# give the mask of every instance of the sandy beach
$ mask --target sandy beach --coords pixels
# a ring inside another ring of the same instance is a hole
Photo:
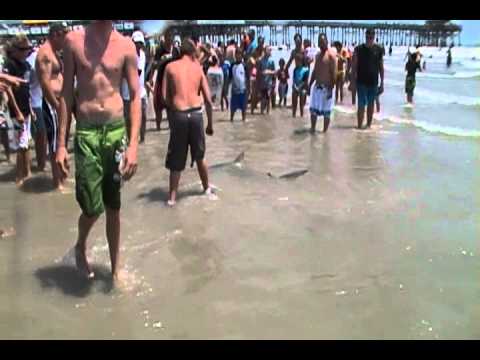
[[[291,109],[274,109],[270,116],[253,115],[243,124],[239,113],[232,125],[227,113],[214,113],[215,136],[207,138],[207,160],[210,166],[231,161],[244,151],[244,162],[216,167],[210,171],[211,182],[218,187],[218,199],[203,197],[196,169],[187,169],[182,176],[178,205],[167,209],[168,171],[164,168],[168,131],[154,132],[155,122],[149,121],[146,143],[139,148],[139,173],[123,187],[122,238],[122,261],[129,275],[128,290],[112,290],[108,280],[109,260],[102,216],[89,237],[89,253],[97,275],[94,282],[83,281],[74,270],[71,249],[75,240],[79,209],[75,201],[73,177],[68,186],[72,194],[52,193],[49,174],[35,173],[20,192],[15,188],[13,166],[0,162],[0,227],[14,228],[17,234],[0,239],[0,337],[6,339],[308,339],[474,339],[480,337],[478,212],[480,198],[478,191],[479,141],[459,139],[393,123],[376,121],[372,130],[358,132],[354,115],[336,112],[328,133],[311,136],[305,129],[309,126],[308,110],[304,118],[291,119]],[[304,175],[291,179],[270,178],[303,169],[309,169]]]

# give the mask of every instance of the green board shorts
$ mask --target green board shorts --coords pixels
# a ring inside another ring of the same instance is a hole
[[[118,173],[119,163],[116,158],[116,153],[125,151],[127,142],[124,119],[119,119],[107,124],[101,125],[95,125],[78,122],[76,128],[76,132],[74,144],[75,161],[76,175],[76,198],[84,214],[89,217],[97,216],[103,213],[106,205],[109,209],[119,210],[121,206],[121,199],[120,194],[121,182],[114,179],[114,175]]]

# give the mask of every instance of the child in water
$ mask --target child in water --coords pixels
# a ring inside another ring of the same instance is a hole
[[[304,57],[303,53],[297,53],[295,56],[295,68],[293,74],[292,102],[292,112],[293,117],[296,117],[296,112],[299,99],[300,101],[300,116],[303,117],[304,107],[305,106],[308,88],[309,67],[305,66]]]
[[[282,57],[279,61],[279,68],[277,72],[276,76],[279,82],[278,89],[279,101],[279,105],[280,107],[283,101],[284,106],[286,106],[286,100],[288,89],[288,82],[289,76],[288,72],[285,68],[285,61]]]

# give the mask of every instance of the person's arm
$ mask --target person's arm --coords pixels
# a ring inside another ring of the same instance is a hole
[[[130,107],[129,111],[131,124],[130,131],[129,144],[124,156],[124,166],[121,172],[126,180],[130,179],[135,173],[137,169],[137,157],[138,139],[141,122],[141,106],[138,71],[138,60],[135,45],[129,41],[126,45],[126,52],[123,70],[123,77],[126,79],[130,95]]]
[[[24,83],[26,83],[28,82],[24,79],[14,76],[3,73],[0,72],[0,83],[1,83],[8,87],[9,86],[17,87]]]
[[[329,97],[327,98],[331,98],[333,94],[333,89],[334,89],[337,76],[338,66],[338,60],[336,56],[332,55],[331,54],[330,66],[329,70],[331,75],[331,81],[329,85]]]
[[[168,92],[170,81],[170,72],[169,65],[167,65],[164,71],[163,78],[161,82],[162,86],[161,91],[161,98],[164,103],[167,107],[167,108],[171,108],[172,106],[169,91]]]
[[[288,74],[288,72],[289,68],[294,59],[294,50],[292,50],[290,56],[290,57],[285,67],[285,68]]]
[[[52,62],[41,50],[37,57],[35,64],[35,68],[42,90],[44,96],[48,102],[50,104],[58,111],[60,105],[58,100],[51,89],[50,82],[52,71]]]
[[[208,123],[206,129],[206,134],[209,135],[213,135],[213,130],[212,109],[212,105],[211,96],[207,80],[205,75],[201,71],[201,92],[203,96],[204,102],[207,115],[207,119]]]
[[[309,83],[309,75],[310,71],[306,71],[302,80],[303,80],[302,89],[308,90],[307,91],[308,95],[309,93],[309,88],[310,90]]]
[[[379,95],[383,93],[384,89],[384,72],[383,57],[381,57],[380,60],[379,66],[380,74],[380,78],[381,82],[380,84]]]
[[[63,76],[63,86],[62,91],[58,100],[59,104],[58,118],[59,126],[57,144],[56,161],[62,172],[62,177],[67,177],[69,172],[68,155],[66,147],[66,139],[67,127],[71,124],[72,106],[74,99],[74,88],[75,66],[75,62],[71,40],[67,34],[67,36],[63,50],[64,73]]]
[[[356,89],[356,85],[358,74],[358,51],[359,50],[355,49],[352,58],[350,86],[353,93]]]
[[[317,66],[318,62],[319,61],[315,61],[314,67],[310,80],[308,87],[308,92],[310,93],[312,85],[316,78],[317,70]],[[317,56],[316,59],[317,60]]]
[[[17,103],[11,87],[8,87],[6,91],[8,96],[9,102],[15,113],[15,117],[17,121],[21,123],[25,121],[24,116],[19,107]]]

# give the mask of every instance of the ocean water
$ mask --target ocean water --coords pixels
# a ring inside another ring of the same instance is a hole
[[[450,68],[446,68],[446,48],[423,47],[420,49],[426,63],[426,71],[418,72],[414,97],[414,107],[406,106],[406,99],[404,90],[405,74],[404,70],[407,47],[394,47],[392,56],[388,56],[388,49],[384,59],[385,69],[385,91],[381,98],[382,110],[376,117],[381,121],[387,121],[404,126],[416,127],[425,131],[470,138],[480,138],[480,48],[466,47],[454,47],[452,51],[453,62]],[[284,49],[273,51],[273,57],[277,66],[279,58],[283,58],[287,61],[289,57],[289,51]],[[337,107],[337,111],[350,113],[354,109],[349,109],[348,104]],[[416,50],[411,46],[411,51]],[[289,71],[294,71],[292,66]]]

